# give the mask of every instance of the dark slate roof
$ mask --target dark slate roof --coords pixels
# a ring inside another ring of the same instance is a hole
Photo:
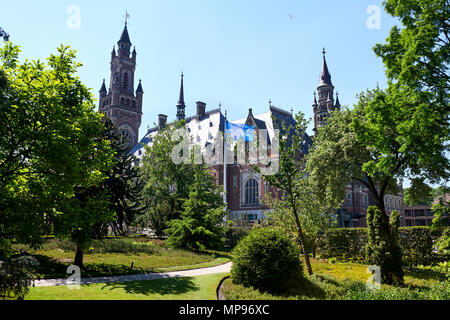
[[[331,76],[328,69],[326,60],[324,55],[321,75],[320,78],[319,86],[324,85],[332,85]]]
[[[136,90],[137,93],[143,93],[143,88],[142,87],[141,80],[139,80],[139,82],[138,86]]]
[[[126,24],[125,26],[120,39],[118,42],[119,43],[124,42],[122,43],[127,43],[131,45],[131,43],[129,35]]]
[[[104,93],[102,92],[107,92],[105,83],[105,79],[103,79],[103,82],[101,88],[99,92]]]

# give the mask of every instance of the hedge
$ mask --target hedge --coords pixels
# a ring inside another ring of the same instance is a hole
[[[322,259],[335,258],[342,261],[348,261],[365,262],[365,249],[367,242],[367,228],[342,228],[340,229],[332,229],[326,232],[322,238],[318,246],[317,253]],[[439,233],[431,231],[430,227],[401,227],[399,233],[404,263],[411,265],[431,265],[445,261],[450,260],[449,255],[441,255],[433,252],[433,245],[440,235]]]

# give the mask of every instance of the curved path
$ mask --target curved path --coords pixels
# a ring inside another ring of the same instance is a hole
[[[139,274],[133,275],[111,276],[106,277],[84,278],[81,279],[81,284],[103,283],[118,282],[140,281],[170,278],[189,277],[213,274],[226,273],[230,272],[232,263],[230,262],[222,265],[212,267],[189,270],[158,273]],[[63,279],[34,280],[33,286],[38,287],[73,285],[73,282],[68,283],[67,278]]]

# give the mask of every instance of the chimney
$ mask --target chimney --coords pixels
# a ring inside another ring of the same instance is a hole
[[[159,114],[158,117],[158,125],[159,129],[163,129],[166,125],[167,121],[167,117],[169,116],[163,114]]]
[[[206,108],[206,103],[199,101],[197,103],[197,117],[200,119],[204,117],[205,116]]]

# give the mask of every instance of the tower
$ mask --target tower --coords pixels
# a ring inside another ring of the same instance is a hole
[[[99,111],[110,117],[113,123],[123,130],[124,134],[129,140],[129,144],[130,148],[138,143],[139,131],[141,123],[143,100],[143,93],[141,79],[134,93],[135,81],[134,83],[136,64],[136,59],[137,53],[135,47],[131,53],[131,44],[126,21],[125,26],[121,36],[118,42],[118,48],[117,53],[114,46],[111,55],[111,71],[109,87],[109,91],[107,91],[104,79],[99,94]]]
[[[335,104],[334,95],[334,87],[331,80],[331,76],[329,72],[326,60],[326,53],[325,48],[322,50],[323,58],[322,69],[319,81],[319,85],[317,89],[318,97],[318,101],[315,92],[314,95],[313,109],[314,117],[314,132],[317,133],[318,128],[325,124],[330,112],[340,108],[340,103],[338,97]]]
[[[179,121],[185,119],[185,107],[186,109],[184,98],[184,75],[182,71],[181,78],[181,84],[180,89],[179,100],[177,104],[177,120]]]

